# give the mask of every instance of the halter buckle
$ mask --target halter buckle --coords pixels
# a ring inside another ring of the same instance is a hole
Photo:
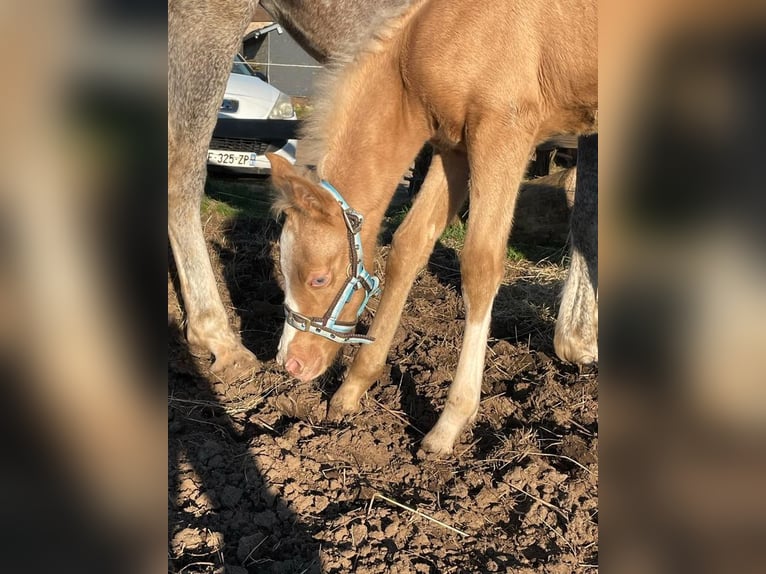
[[[361,232],[361,228],[363,223],[364,217],[360,213],[349,207],[343,209],[343,215],[348,229],[355,235]]]

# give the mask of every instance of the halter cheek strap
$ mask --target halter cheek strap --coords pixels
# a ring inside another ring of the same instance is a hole
[[[369,273],[364,266],[361,233],[364,216],[351,208],[337,190],[327,181],[322,180],[319,184],[330,193],[340,206],[346,227],[349,244],[349,276],[328,310],[323,317],[309,317],[291,309],[285,303],[285,312],[286,322],[297,330],[316,334],[333,341],[341,343],[355,343],[368,344],[374,341],[374,338],[352,333],[371,296],[379,291],[379,278]],[[364,290],[364,298],[356,312],[356,319],[352,322],[345,322],[337,320],[355,292],[360,288]]]

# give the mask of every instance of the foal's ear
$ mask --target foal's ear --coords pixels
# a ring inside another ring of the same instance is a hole
[[[335,204],[330,195],[313,182],[297,174],[292,164],[284,158],[276,154],[271,153],[266,155],[271,164],[272,183],[278,194],[274,207],[275,211],[280,212],[293,208],[309,213],[330,215]]]

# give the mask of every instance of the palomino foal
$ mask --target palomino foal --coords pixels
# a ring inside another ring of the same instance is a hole
[[[596,11],[595,0],[520,0],[516,2],[476,3],[465,0],[427,0],[416,3],[381,29],[371,43],[339,67],[310,122],[307,135],[316,145],[317,176],[297,173],[285,160],[271,155],[274,185],[280,193],[274,207],[286,215],[281,241],[281,263],[285,284],[287,319],[278,358],[293,376],[309,381],[325,371],[344,342],[364,342],[343,383],[331,401],[329,416],[336,417],[359,410],[361,396],[380,375],[410,287],[419,268],[424,265],[439,235],[468,195],[471,205],[461,269],[467,320],[462,350],[445,409],[421,445],[426,452],[449,454],[459,433],[477,414],[492,304],[503,275],[505,250],[518,189],[532,146],[555,132],[586,133],[594,130],[597,104]],[[385,290],[367,339],[355,337],[349,332],[378,282],[369,272],[382,219],[401,176],[425,140],[430,140],[437,148],[434,164],[409,214],[396,233],[387,265]]]

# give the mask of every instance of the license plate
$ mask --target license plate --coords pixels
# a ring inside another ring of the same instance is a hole
[[[255,166],[258,157],[256,153],[248,152],[235,152],[208,150],[207,163],[210,164],[226,166],[235,166],[250,167]]]

